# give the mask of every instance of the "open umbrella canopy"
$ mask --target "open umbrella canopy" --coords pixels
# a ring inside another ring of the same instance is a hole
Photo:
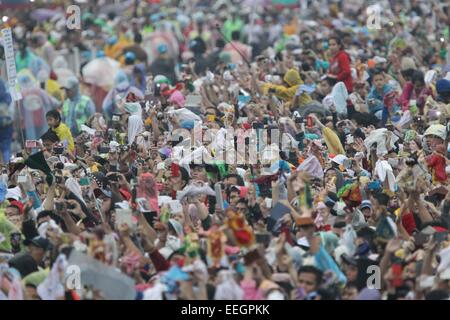
[[[97,58],[91,61],[83,67],[82,72],[85,83],[94,84],[101,87],[106,90],[108,90],[112,88],[114,84],[114,80],[116,75],[120,68],[120,63],[117,61],[108,57],[104,57],[100,58]]]

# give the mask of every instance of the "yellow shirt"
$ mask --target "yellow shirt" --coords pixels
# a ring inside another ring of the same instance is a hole
[[[60,140],[61,141],[67,140],[66,141],[68,142],[68,149],[70,152],[74,152],[75,150],[74,140],[72,136],[71,132],[67,125],[63,124],[65,123],[60,123],[60,125],[56,128],[51,129],[56,133]]]

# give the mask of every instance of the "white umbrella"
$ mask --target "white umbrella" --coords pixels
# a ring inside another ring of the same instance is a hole
[[[120,63],[117,61],[108,57],[103,57],[101,58],[97,58],[91,61],[83,67],[82,71],[83,77],[85,82],[91,84],[101,87],[108,92],[114,85],[114,80],[118,71],[120,70]]]

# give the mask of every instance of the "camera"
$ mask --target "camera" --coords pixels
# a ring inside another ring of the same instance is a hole
[[[55,205],[56,211],[60,212],[65,210],[65,203],[61,202],[55,202]]]
[[[120,120],[120,115],[116,114],[115,113],[112,117],[112,122],[119,122]]]
[[[295,123],[300,124],[304,123],[304,118],[300,116],[299,116],[295,118]]]
[[[160,88],[161,84],[160,83],[156,83],[158,84],[155,84],[154,96],[157,97],[159,97],[161,95],[160,92]]]
[[[117,174],[112,174],[107,177],[109,181],[114,182],[118,182],[118,178]]]
[[[129,150],[129,146],[127,145],[121,145],[120,148],[121,151],[128,151]]]
[[[67,208],[71,210],[75,209],[76,206],[73,204],[67,202]]]
[[[54,167],[56,169],[63,170],[64,168],[64,164],[61,162],[59,162],[55,164]]]
[[[62,155],[64,151],[64,147],[57,146],[59,147],[53,147],[53,150],[54,154],[58,155]]]
[[[100,146],[99,149],[99,153],[102,154],[106,154],[110,152],[110,150],[109,146]]]
[[[55,177],[55,181],[57,184],[61,184],[64,183],[64,179],[63,176],[58,176],[60,175],[56,176]]]

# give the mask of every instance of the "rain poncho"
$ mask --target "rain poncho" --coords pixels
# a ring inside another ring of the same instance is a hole
[[[365,139],[364,144],[368,151],[376,142],[377,146],[377,156],[387,155],[388,151],[394,148],[395,143],[399,138],[391,132],[385,128],[381,128],[372,131],[369,136]]]
[[[124,108],[130,115],[128,119],[128,144],[131,145],[135,140],[138,135],[144,131],[144,125],[142,119],[142,109],[139,103],[125,103]]]
[[[127,76],[124,71],[121,70],[116,74],[114,88],[110,90],[106,96],[103,101],[103,109],[106,114],[110,117],[117,111],[116,98],[117,100],[118,96],[122,99],[124,99],[130,94],[134,94],[138,100],[143,100],[144,96],[142,92],[137,88],[131,85]]]
[[[217,287],[215,293],[214,300],[243,300],[243,291],[239,285],[236,282],[234,278],[233,272],[228,270],[221,270],[218,275],[220,284]]]
[[[21,101],[21,114],[23,121],[22,125],[25,129],[27,140],[35,140],[40,138],[44,134],[48,127],[46,121],[45,114],[49,111],[56,108],[59,104],[59,102],[45,91],[40,88],[36,79],[27,68],[17,73],[18,80],[23,98]]]
[[[300,85],[304,83],[299,74],[297,70],[293,69],[289,69],[286,73],[283,79],[288,86],[277,85],[268,83],[263,84],[262,88],[265,95],[267,95],[270,89],[275,90],[275,95],[282,100],[291,101],[294,97]],[[299,97],[299,102],[300,106],[304,106],[312,101],[311,97],[306,93],[302,93]]]
[[[338,154],[345,154],[345,151],[338,136],[337,135],[333,130],[325,126],[322,130],[323,139],[324,139],[330,153],[337,155]]]

